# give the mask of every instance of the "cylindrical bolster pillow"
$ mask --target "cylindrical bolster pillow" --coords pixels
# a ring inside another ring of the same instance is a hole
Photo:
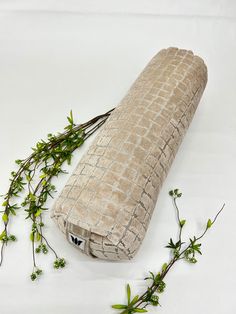
[[[112,260],[131,259],[138,250],[147,230],[157,199],[162,183],[167,174],[182,139],[191,121],[207,82],[207,69],[202,59],[195,55],[190,51],[173,48],[169,48],[160,51],[149,63],[134,83],[126,96],[115,109],[100,130],[87,152],[79,163],[56,202],[53,209],[52,216],[71,243],[86,254],[104,259]]]

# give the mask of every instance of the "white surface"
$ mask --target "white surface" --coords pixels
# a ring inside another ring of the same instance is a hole
[[[209,72],[209,82],[193,121],[164,184],[145,240],[135,259],[129,262],[116,263],[94,260],[82,254],[69,245],[47,214],[47,235],[53,245],[68,261],[68,266],[61,273],[51,268],[52,256],[42,257],[38,262],[46,272],[38,282],[32,283],[28,276],[31,271],[31,246],[28,236],[30,225],[24,219],[24,212],[18,215],[11,227],[19,240],[15,245],[10,245],[5,252],[4,264],[0,271],[0,291],[1,301],[0,310],[2,314],[36,314],[41,313],[58,314],[71,313],[100,314],[117,313],[110,308],[111,304],[123,302],[125,297],[125,284],[129,282],[135,293],[141,293],[145,287],[143,279],[149,270],[156,272],[164,261],[168,260],[168,250],[164,248],[168,239],[176,234],[175,216],[167,192],[174,187],[179,187],[184,195],[180,202],[183,217],[187,218],[186,237],[199,233],[208,218],[213,217],[224,201],[227,207],[214,227],[203,241],[203,255],[194,267],[181,262],[168,274],[166,291],[161,298],[162,308],[151,309],[149,313],[176,314],[232,314],[236,313],[235,296],[236,279],[235,274],[236,252],[235,240],[236,202],[235,190],[236,156],[236,107],[235,74],[236,36],[235,1],[82,1],[9,1],[0,1],[0,149],[1,155],[0,172],[1,176],[0,189],[2,194],[7,190],[9,173],[14,167],[14,160],[28,155],[35,142],[50,132],[56,132],[63,129],[67,113],[71,108],[80,123],[115,106],[125,94],[136,77],[153,55],[161,49],[170,46],[191,49],[205,59]],[[88,142],[75,156],[70,172],[88,146]],[[62,188],[68,176],[63,176],[57,183],[58,189]]]
[[[190,1],[182,0],[130,0],[99,0],[101,1],[93,0],[82,1],[74,0],[6,0],[1,0],[0,5],[2,10],[31,11],[64,12],[78,13],[85,14],[83,13],[98,14],[121,14],[128,15],[139,14],[143,15],[147,14],[152,15],[167,15],[190,16],[219,17],[236,17],[236,5],[235,1],[229,0],[217,0],[219,1],[209,0]]]

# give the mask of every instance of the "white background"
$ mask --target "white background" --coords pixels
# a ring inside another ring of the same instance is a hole
[[[180,262],[168,275],[166,292],[161,296],[162,308],[150,309],[150,313],[175,314],[234,314],[236,310],[235,298],[236,286],[235,266],[236,262],[235,228],[236,222],[236,195],[235,191],[236,153],[236,1],[184,1],[131,0],[75,1],[26,1],[1,0],[0,5],[0,193],[4,193],[7,189],[9,173],[15,168],[14,160],[28,155],[31,147],[48,133],[62,130],[66,123],[66,116],[72,108],[77,122],[83,122],[116,106],[145,65],[160,49],[172,46],[189,49],[203,57],[208,67],[209,79],[207,87],[193,121],[181,146],[160,194],[147,235],[136,257],[130,262],[109,262],[92,259],[80,253],[71,246],[51,220],[48,212],[46,216],[46,232],[50,241],[60,254],[68,260],[68,266],[62,271],[55,271],[52,267],[53,256],[42,257],[38,260],[45,273],[39,281],[32,283],[29,278],[32,268],[31,245],[29,239],[30,223],[24,220],[25,212],[20,212],[11,225],[11,231],[17,235],[19,242],[8,246],[0,273],[0,314],[24,313],[75,314],[100,314],[117,313],[110,308],[111,304],[125,302],[125,286],[129,281],[135,294],[142,293],[145,288],[144,278],[149,270],[156,272],[169,257],[168,250],[164,248],[169,238],[176,235],[176,225],[174,211],[167,191],[178,186],[183,192],[183,197],[180,201],[181,215],[188,222],[185,232],[186,239],[194,234],[199,234],[208,218],[212,218],[225,201],[226,207],[216,224],[203,241],[203,255],[195,266]],[[89,146],[88,141],[75,156],[72,167],[68,168],[71,173],[79,159]],[[56,183],[59,191],[68,177],[63,175]]]

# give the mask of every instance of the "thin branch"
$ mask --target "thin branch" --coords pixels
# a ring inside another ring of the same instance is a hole
[[[212,225],[215,223],[220,213],[221,213],[225,206],[225,202],[219,211],[218,211],[212,222]],[[200,236],[196,238],[196,241],[202,238],[206,233],[209,229],[206,225],[206,228],[204,232]]]
[[[40,235],[45,241],[50,250],[54,253],[55,257],[58,258],[58,256],[54,249],[53,249],[45,237],[40,233],[39,232]]]
[[[2,241],[1,250],[1,254],[0,267],[2,265],[3,259],[3,252],[5,244],[5,241]]]

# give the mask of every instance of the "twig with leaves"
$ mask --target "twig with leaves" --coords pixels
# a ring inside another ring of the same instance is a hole
[[[74,151],[80,147],[97,129],[101,127],[114,109],[106,113],[98,116],[85,123],[79,125],[75,125],[72,112],[67,118],[69,123],[65,128],[65,131],[56,135],[48,134],[47,139],[39,141],[33,149],[33,153],[28,158],[21,160],[16,160],[16,163],[19,167],[17,171],[12,171],[11,175],[9,188],[6,194],[1,196],[4,198],[2,214],[2,220],[5,227],[0,234],[1,249],[0,258],[0,266],[2,265],[4,254],[4,249],[8,243],[16,241],[16,236],[9,232],[9,223],[16,214],[19,209],[23,207],[27,214],[26,219],[30,219],[32,224],[30,236],[32,243],[32,248],[33,270],[30,277],[33,281],[42,274],[42,270],[38,267],[37,262],[36,255],[40,253],[47,254],[49,250],[54,254],[55,258],[53,265],[56,269],[64,267],[66,263],[65,259],[58,256],[56,252],[49,243],[43,232],[44,223],[43,220],[43,214],[48,208],[44,207],[49,197],[53,197],[53,194],[56,190],[55,186],[51,183],[52,179],[65,172],[61,166],[66,162],[70,164]],[[15,199],[23,195],[23,201],[19,206]]]
[[[148,312],[147,306],[159,306],[159,294],[163,292],[166,285],[164,279],[170,270],[178,261],[183,260],[194,264],[197,262],[196,255],[198,254],[202,255],[201,248],[201,243],[198,241],[203,238],[207,232],[215,222],[217,218],[223,209],[225,205],[225,203],[216,215],[213,220],[209,219],[206,224],[204,231],[198,236],[194,236],[190,238],[188,242],[183,242],[182,237],[182,231],[186,223],[186,220],[180,218],[180,212],[177,203],[177,199],[181,197],[182,193],[178,189],[174,189],[169,192],[169,194],[172,198],[175,210],[176,210],[178,227],[178,238],[176,242],[171,238],[166,248],[169,248],[171,251],[171,258],[168,263],[163,264],[160,271],[156,274],[149,272],[150,275],[143,280],[150,282],[145,292],[141,296],[137,295],[131,298],[131,289],[129,283],[126,288],[127,294],[127,304],[118,304],[112,305],[112,308],[119,310],[121,314],[126,314],[141,313]]]

